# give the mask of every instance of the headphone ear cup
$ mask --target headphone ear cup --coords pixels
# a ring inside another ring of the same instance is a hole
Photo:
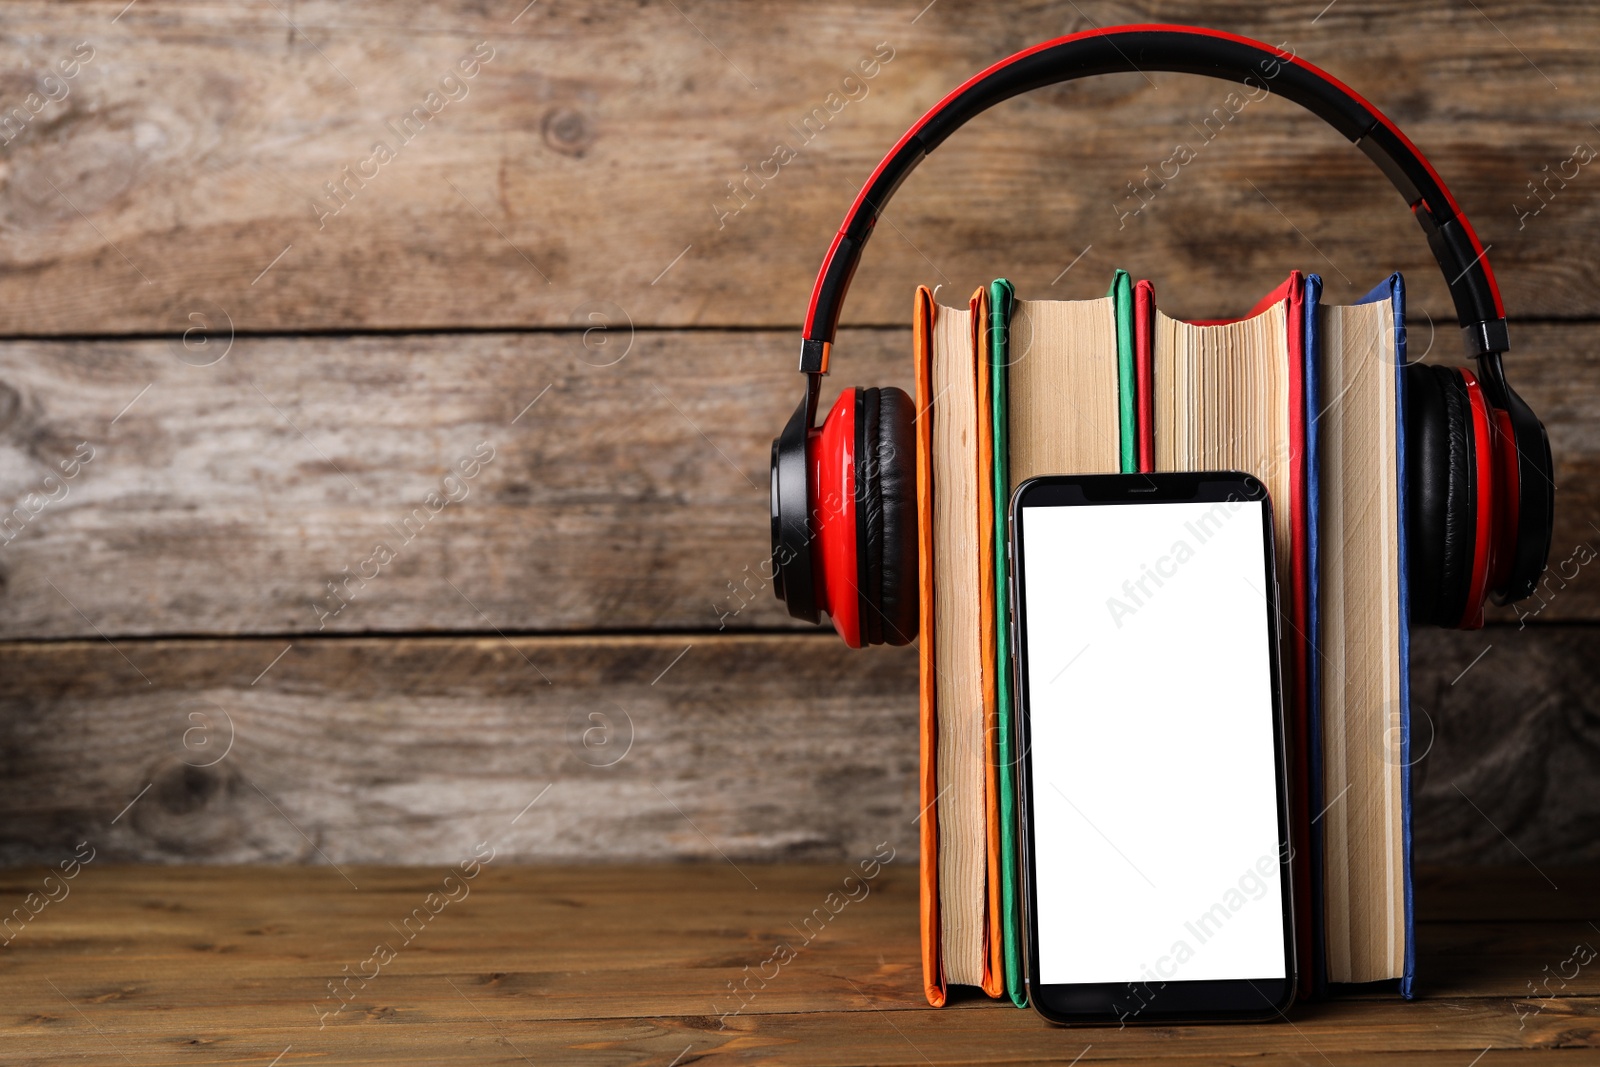
[[[1411,530],[1408,565],[1413,621],[1453,628],[1461,626],[1467,610],[1468,591],[1472,581],[1477,519],[1476,469],[1471,406],[1465,382],[1457,369],[1416,363],[1407,369],[1408,523]]]
[[[907,394],[896,387],[860,389],[857,402],[858,436],[856,467],[859,577],[863,644],[906,645],[916,637],[919,623],[915,453],[914,448],[915,405]]]

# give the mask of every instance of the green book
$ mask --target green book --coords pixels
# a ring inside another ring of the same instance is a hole
[[[1007,554],[1010,495],[1007,423],[1008,398],[1009,326],[1015,292],[1009,280],[999,279],[990,284],[990,360],[994,461],[994,523],[996,586],[997,765],[999,769],[1000,838],[1003,947],[1006,992],[1017,1007],[1028,1006],[1023,978],[1022,933],[1016,799],[1011,642],[1008,613],[1009,573]]]
[[[1013,707],[1013,662],[1008,608],[1009,584],[1007,521],[1011,496],[1008,381],[1013,356],[1010,328],[1016,301],[1014,288],[1006,279],[997,279],[990,286],[989,372],[991,376],[993,445],[996,604],[998,733],[996,758],[999,769],[999,788],[1003,949],[1006,990],[1016,1007],[1028,1006],[1023,977],[1022,912],[1016,776],[1019,754],[1016,749]],[[1116,270],[1107,295],[1112,304],[1115,331],[1118,431],[1117,454],[1121,472],[1137,471],[1133,304],[1131,281],[1126,271]]]
[[[1138,471],[1136,411],[1134,312],[1131,278],[1125,270],[1117,269],[1107,295],[1113,300],[1115,310],[1120,426],[1120,469],[1122,473],[1134,473]]]

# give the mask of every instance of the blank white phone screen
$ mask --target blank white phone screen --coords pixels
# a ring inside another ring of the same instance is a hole
[[[1109,504],[1023,508],[1023,601],[1030,730],[1031,801],[1041,983],[1045,984],[1286,978],[1280,879],[1269,624],[1263,589],[1266,571],[1262,504],[1237,499],[1226,503]]]

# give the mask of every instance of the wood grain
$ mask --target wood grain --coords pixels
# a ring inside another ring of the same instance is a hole
[[[235,339],[225,358],[206,368],[184,363],[165,342],[12,342],[0,346],[0,500],[11,510],[52,493],[62,498],[0,530],[0,637],[328,632],[698,630],[793,627],[765,578],[769,549],[767,482],[770,442],[799,396],[787,335],[771,332],[629,331],[621,326],[608,333],[574,334]],[[1548,424],[1557,463],[1558,505],[1551,574],[1539,597],[1498,617],[1538,622],[1600,618],[1600,582],[1591,563],[1600,540],[1600,387],[1587,369],[1600,326],[1566,324],[1522,327],[1514,381]],[[831,390],[853,383],[910,385],[909,333],[863,329],[845,334]],[[482,441],[496,456],[406,545],[398,528]],[[47,484],[82,441],[96,451],[75,479]],[[380,540],[398,553],[388,566],[364,565]],[[349,574],[377,572],[370,582],[342,586]],[[1418,326],[1415,349],[1426,352],[1428,333]]]
[[[1517,316],[1600,314],[1600,275],[1586,239],[1600,215],[1593,175],[1568,159],[1591,141],[1600,13],[1581,5],[1485,4],[1420,8],[1347,0],[1313,19],[1297,8],[1229,3],[1022,2],[1000,13],[979,3],[783,4],[704,0],[685,6],[591,0],[579,6],[451,3],[239,5],[181,0],[55,4],[9,4],[0,56],[0,106],[17,108],[80,42],[94,57],[2,147],[0,333],[178,333],[196,311],[220,309],[239,330],[317,330],[569,326],[592,300],[618,303],[641,325],[793,326],[801,316],[816,267],[858,185],[911,122],[966,77],[1018,48],[1093,24],[1174,21],[1213,25],[1282,45],[1327,68],[1384,108],[1429,155],[1478,224]],[[1105,77],[1012,100],[947,144],[906,185],[868,252],[849,313],[853,322],[901,324],[912,284],[940,281],[963,293],[1003,272],[1029,292],[1097,295],[1117,265],[1157,280],[1173,311],[1201,315],[1243,310],[1293,268],[1322,269],[1334,294],[1356,295],[1393,267],[1409,273],[1417,307],[1447,317],[1447,300],[1407,212],[1370,164],[1334,133],[1280,99],[1237,106],[1225,84],[1160,73]],[[1183,143],[1196,155],[1133,217],[1134,194]],[[443,83],[480,44],[492,53],[471,78]],[[404,141],[391,126],[424,105],[436,110]],[[1577,174],[1535,199],[1528,185],[1563,171]],[[380,140],[394,158],[371,163]],[[1048,287],[1083,252],[1072,275]],[[780,143],[795,157],[773,164]]]
[[[1413,642],[1412,701],[1416,849],[1437,861],[1538,862],[1543,855],[1570,863],[1591,863],[1600,858],[1600,841],[1596,841],[1592,784],[1600,779],[1600,711],[1595,646],[1600,631],[1590,626],[1529,628],[1498,627],[1475,633],[1428,631]]]
[[[1487,927],[1471,919],[1499,910],[1490,893],[1509,884],[1537,894],[1532,874],[1439,872],[1456,901],[1477,904],[1453,921],[1425,921],[1419,969],[1444,981],[1413,1004],[1383,996],[1295,1006],[1286,1025],[1062,1030],[1001,1002],[967,998],[937,1012],[925,1008],[916,967],[916,878],[899,856],[855,887],[856,897],[803,940],[796,928],[861,866],[749,867],[756,891],[726,867],[506,868],[498,856],[453,890],[458,895],[404,944],[394,926],[440,887],[449,870],[350,868],[359,891],[326,868],[161,869],[114,867],[97,858],[5,948],[9,963],[0,977],[9,1063],[55,1063],[69,1054],[110,1062],[291,1063],[315,1058],[349,1062],[661,1064],[701,1061],[816,1064],[1152,1062],[1290,1064],[1317,1060],[1458,1066],[1476,1056],[1513,1062],[1587,1062],[1600,1038],[1595,979],[1585,971],[1554,996],[1529,998],[1526,982],[1591,934],[1583,924],[1524,920]],[[752,980],[738,1012],[728,986],[748,981],[780,941],[794,949],[793,961]],[[396,947],[394,959],[335,997],[328,987],[370,967],[374,941]],[[17,870],[0,879],[8,902],[36,881]],[[1463,950],[1485,964],[1465,980],[1453,972]],[[1430,906],[1433,878],[1423,875],[1418,908]],[[1480,891],[1463,900],[1461,887],[1475,881]]]
[[[16,642],[0,645],[0,676],[18,680],[0,698],[0,862],[49,863],[87,838],[115,862],[449,863],[487,837],[513,862],[846,860],[885,841],[908,859],[916,854],[916,652],[910,648],[852,652],[830,635],[604,637],[365,638]],[[1600,629],[1541,626],[1468,635],[1419,634],[1413,682],[1416,706],[1415,827],[1418,859],[1526,865],[1530,873],[1598,859],[1592,827],[1600,812],[1600,716],[1595,709]]]
[[[791,623],[764,580],[768,444],[797,397],[793,336],[817,263],[858,183],[905,128],[962,77],[1018,47],[1093,24],[1166,20],[1216,25],[1288,46],[1359,88],[1400,122],[1446,176],[1492,251],[1514,322],[1513,380],[1551,428],[1559,495],[1551,580],[1482,635],[1418,633],[1415,701],[1437,738],[1415,769],[1420,857],[1526,865],[1545,885],[1567,884],[1555,864],[1595,861],[1600,747],[1593,669],[1600,591],[1588,562],[1600,540],[1600,402],[1590,364],[1600,336],[1600,272],[1589,246],[1600,208],[1590,169],[1529,194],[1592,136],[1600,13],[1577,5],[1473,4],[1427,10],[1346,0],[1320,13],[1227,3],[739,4],[314,3],[239,5],[197,0],[24,2],[0,14],[0,498],[0,861],[47,862],[89,837],[110,861],[298,863],[292,877],[345,879],[323,863],[450,862],[494,825],[514,861],[705,860],[738,888],[749,860],[849,858],[887,838],[912,853],[915,667],[907,650],[859,655]],[[1156,280],[1163,306],[1180,316],[1240,312],[1292,268],[1320,270],[1338,301],[1395,267],[1411,282],[1413,352],[1455,353],[1443,289],[1405,212],[1355,150],[1280,100],[1255,103],[1206,134],[1228,86],[1156,73],[1077,83],[1007,103],[945,146],[907,183],[867,253],[848,319],[832,384],[909,384],[907,309],[916,282],[962,291],[1006,273],[1026,296],[1099,296],[1113,266]],[[682,1024],[658,1020],[515,1035],[556,1060],[671,1062]],[[833,1025],[826,1002],[717,1040],[725,1057],[784,1059]],[[37,1061],[56,1036],[92,1036],[84,1016],[28,999],[27,1037],[0,1058]],[[471,1023],[409,1028],[440,1057],[522,1055]],[[830,102],[826,127],[741,204],[728,190]],[[241,1040],[196,1035],[200,1051],[265,1062],[298,1037],[268,1021]],[[823,1047],[815,1062],[892,1061],[912,1051],[888,1028]],[[1566,1000],[1505,1046],[1593,1033],[1593,1004]],[[1135,216],[1128,185],[1171,156],[1176,140],[1202,148]],[[1413,1018],[1408,1034],[1500,1032],[1501,1009]],[[1457,968],[1475,983],[1502,951],[1487,927]],[[225,1034],[238,1012],[226,1004],[181,1018],[193,1035]],[[100,1011],[143,977],[65,988]],[[131,1051],[149,1060],[196,1051],[168,1035]],[[914,1022],[940,1048],[968,1038],[941,1032],[959,1013]],[[1445,1053],[1404,1038],[1384,1045],[1426,1064]],[[638,744],[614,767],[603,762],[626,722]],[[439,1019],[375,1007],[368,1024]],[[352,180],[382,138],[395,156]],[[1059,1047],[1021,1043],[1016,1058],[1048,1059]]]
[[[163,862],[454,862],[461,850],[491,835],[504,856],[519,861],[833,859],[888,843],[914,855],[916,653],[909,648],[855,656],[833,637],[505,638],[236,640],[0,645],[4,677],[28,680],[0,695],[0,862],[34,862],[91,836],[110,859]]]
[[[0,555],[0,636],[411,631],[737,629],[790,624],[770,585],[767,474],[771,440],[800,396],[788,338],[777,334],[629,332],[606,335],[487,335],[235,340],[226,357],[206,368],[185,364],[162,342],[11,343],[0,354],[0,498],[15,508],[34,494],[62,497],[15,522]],[[851,371],[875,382],[909,384],[909,345],[904,332],[853,331]],[[96,451],[75,479],[46,485],[82,441]],[[474,479],[460,479],[458,465],[486,441],[495,454]],[[433,514],[424,501],[454,471],[456,500]],[[380,541],[396,554],[390,562],[371,558]]]

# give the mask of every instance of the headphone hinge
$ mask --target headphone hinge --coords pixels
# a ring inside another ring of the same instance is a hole
[[[827,375],[831,353],[831,342],[813,339],[803,339],[799,370],[809,375]]]
[[[1474,322],[1462,328],[1462,334],[1469,357],[1479,360],[1488,355],[1504,353],[1510,349],[1507,322],[1503,318],[1494,320]]]

